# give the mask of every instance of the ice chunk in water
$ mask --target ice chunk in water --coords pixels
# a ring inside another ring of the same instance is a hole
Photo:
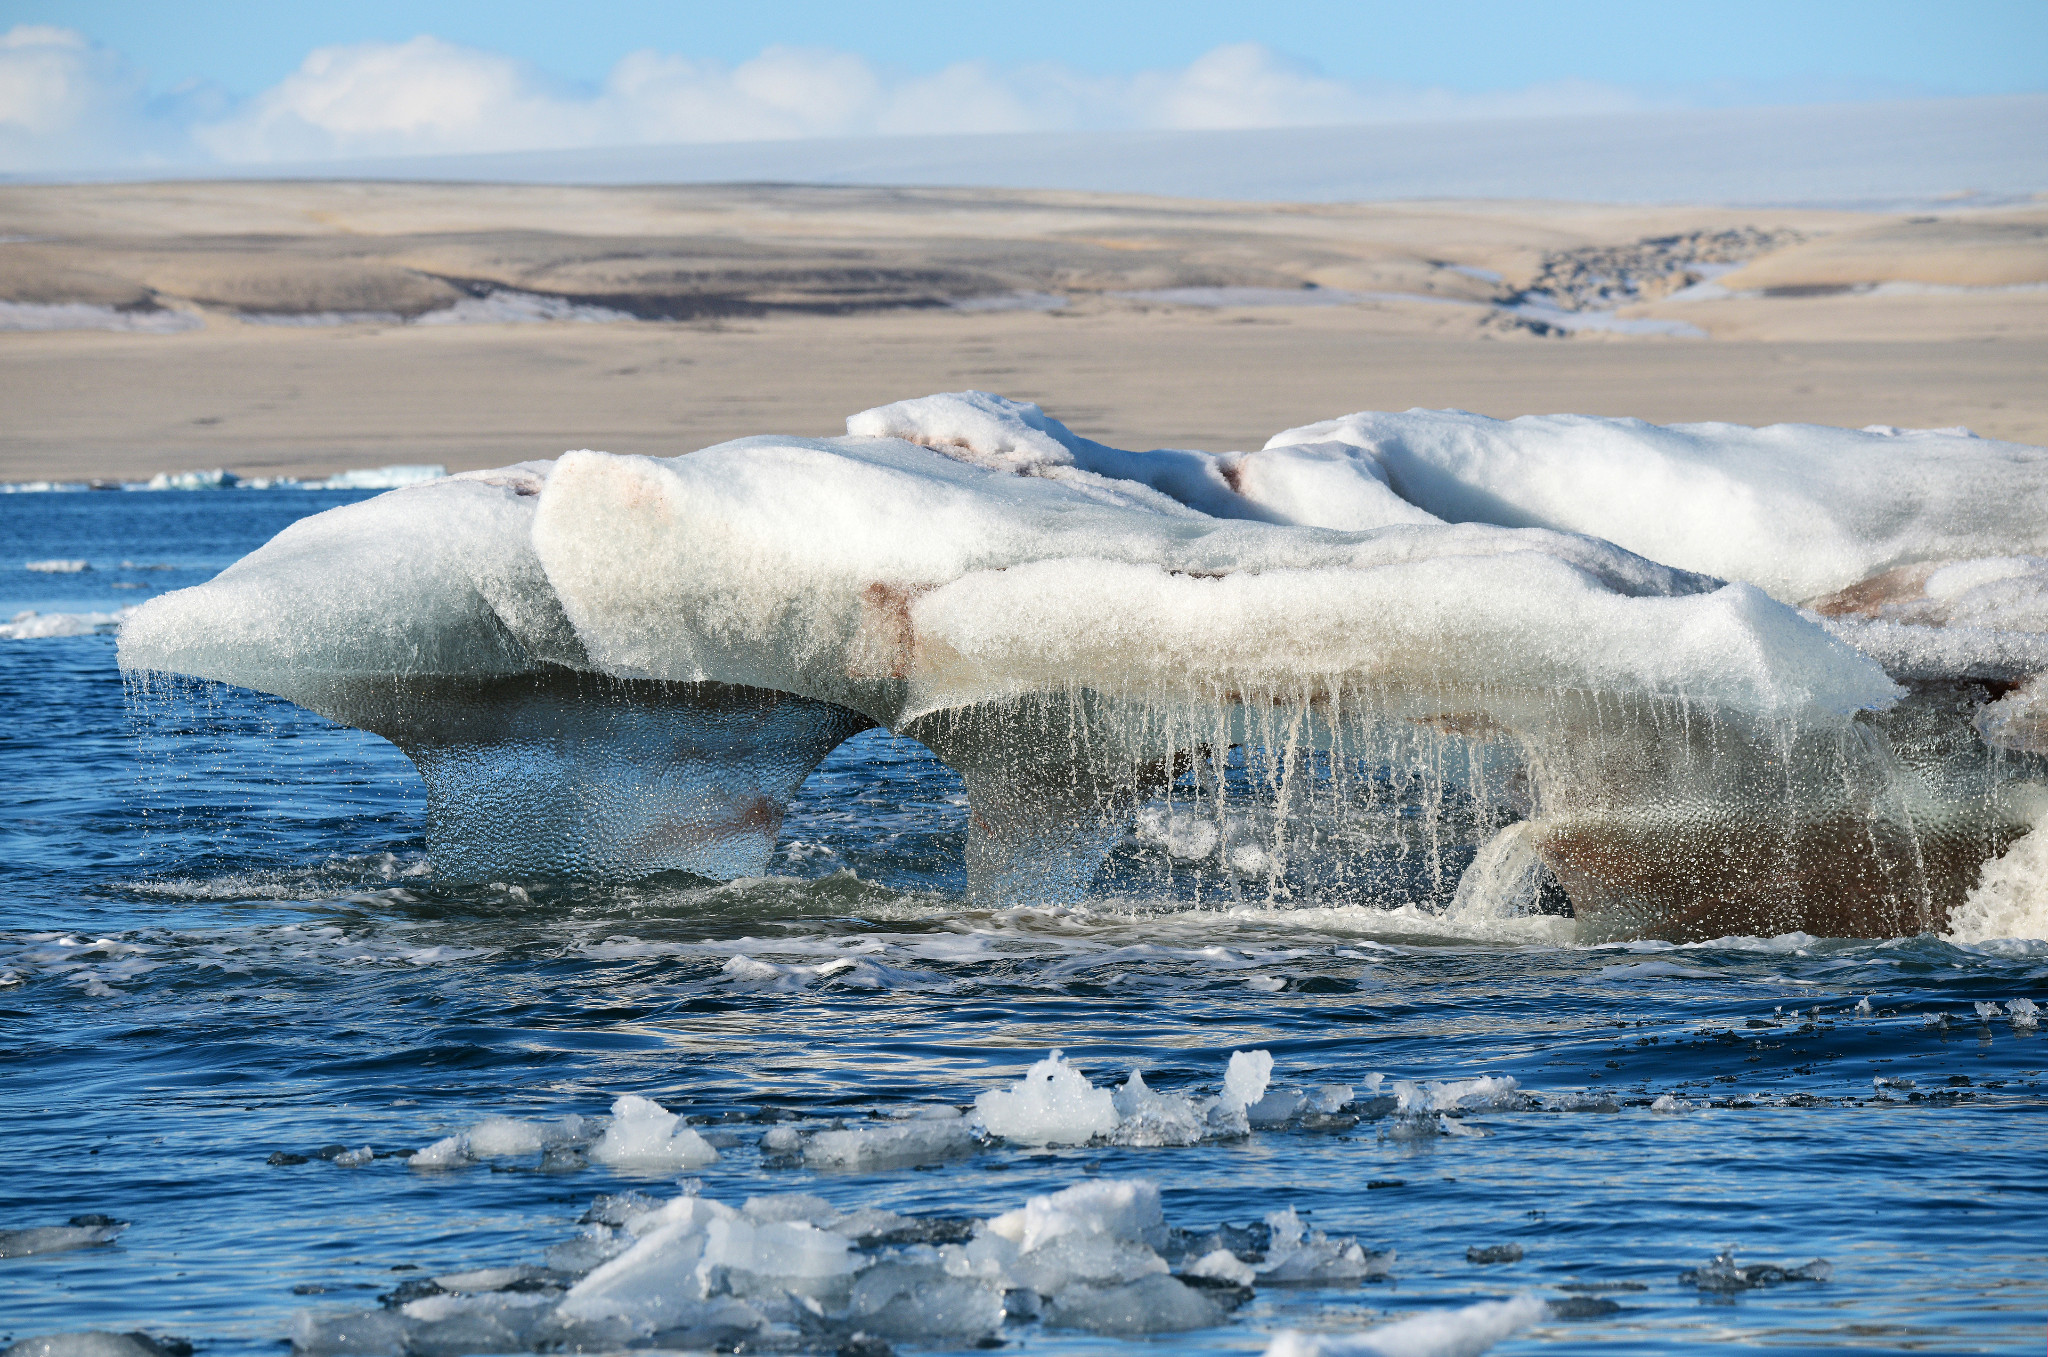
[[[129,1224],[103,1216],[81,1216],[72,1218],[68,1225],[6,1229],[0,1229],[0,1258],[11,1258],[43,1253],[67,1251],[112,1242]]]
[[[1263,1284],[1316,1285],[1386,1276],[1395,1256],[1395,1251],[1371,1251],[1347,1236],[1333,1239],[1319,1229],[1308,1229],[1292,1206],[1265,1216],[1271,1234],[1265,1263],[1256,1270]]]
[[[884,1125],[860,1125],[841,1130],[816,1132],[801,1144],[806,1165],[836,1169],[870,1169],[886,1166],[932,1162],[971,1153],[978,1147],[975,1135],[965,1119],[948,1120],[923,1119]]]
[[[991,1134],[1026,1144],[1084,1144],[1095,1136],[1111,1134],[1120,1121],[1112,1092],[1094,1087],[1083,1073],[1065,1061],[1061,1052],[1056,1050],[1028,1070],[1023,1080],[1008,1089],[991,1090],[978,1096],[975,1106],[980,1122]]]
[[[2030,999],[2022,997],[2007,1001],[2007,1009],[2011,1025],[2015,1028],[2035,1028],[2039,1021],[2039,1009],[2035,1002]]]
[[[1225,1308],[1207,1295],[1166,1274],[1152,1274],[1121,1285],[1099,1287],[1077,1282],[1056,1294],[1045,1318],[1054,1327],[1077,1328],[1108,1335],[1134,1335],[1184,1331],[1213,1326],[1222,1320]]]
[[[293,1353],[314,1357],[401,1357],[408,1352],[407,1342],[411,1328],[402,1315],[390,1310],[359,1310],[337,1313],[300,1312],[294,1317],[291,1339]]]
[[[23,1339],[4,1349],[4,1357],[190,1357],[193,1345],[182,1340],[157,1338],[142,1332],[117,1333],[91,1331],[86,1332],[50,1335]]]
[[[698,1265],[704,1259],[709,1225],[738,1216],[730,1207],[701,1198],[685,1197],[673,1201],[646,1220],[646,1227],[630,1247],[593,1270],[565,1294],[558,1310],[563,1318],[575,1320],[621,1319],[650,1328],[677,1327],[704,1317],[712,1278]]]
[[[1208,1132],[1208,1122],[1202,1110],[1192,1099],[1180,1094],[1155,1092],[1147,1086],[1140,1071],[1133,1069],[1126,1083],[1115,1091],[1112,1102],[1120,1120],[1111,1136],[1115,1143],[1137,1147],[1180,1146],[1197,1144]]]
[[[1186,1268],[1187,1275],[1226,1281],[1238,1286],[1249,1287],[1256,1281],[1257,1273],[1253,1266],[1243,1261],[1228,1249],[1218,1248],[1207,1253]]]
[[[1242,1110],[1258,1103],[1265,1095],[1275,1061],[1269,1051],[1235,1052],[1231,1055],[1224,1080],[1223,1104]]]
[[[612,1104],[612,1122],[589,1152],[590,1159],[617,1167],[639,1169],[689,1169],[707,1164],[718,1158],[718,1152],[701,1135],[681,1122],[680,1114],[671,1113],[650,1099],[636,1095],[623,1095]]]
[[[595,1134],[595,1126],[585,1117],[571,1115],[555,1121],[545,1122],[498,1116],[487,1117],[466,1132],[440,1139],[412,1155],[407,1162],[413,1168],[431,1169],[458,1167],[477,1159],[530,1155],[561,1146],[580,1144]]]
[[[1290,1331],[1282,1334],[1265,1350],[1265,1357],[1477,1357],[1505,1338],[1547,1316],[1545,1302],[1533,1295],[1522,1295],[1506,1301],[1485,1302],[1452,1310],[1425,1312],[1355,1335],[1306,1335]]]
[[[951,1275],[942,1267],[920,1262],[890,1260],[863,1271],[850,1290],[847,1322],[858,1331],[889,1339],[929,1343],[947,1340],[972,1340],[996,1334],[1004,1322],[1005,1310],[1002,1290],[981,1279]]]
[[[1827,1282],[1833,1278],[1833,1266],[1827,1259],[1815,1259],[1806,1264],[1794,1267],[1766,1264],[1739,1266],[1734,1262],[1732,1245],[1703,1267],[1679,1273],[1678,1280],[1683,1285],[1691,1285],[1708,1292],[1731,1292],[1790,1282]]]

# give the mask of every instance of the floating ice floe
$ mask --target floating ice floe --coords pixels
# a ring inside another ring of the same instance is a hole
[[[1260,1285],[1353,1283],[1382,1273],[1387,1255],[1303,1227],[1291,1207],[1274,1213],[1264,1226],[1195,1233],[1168,1226],[1156,1184],[1142,1180],[1097,1180],[1031,1198],[1019,1208],[985,1219],[919,1218],[868,1206],[845,1211],[813,1195],[751,1197],[737,1208],[689,1192],[666,1200],[636,1193],[597,1198],[580,1236],[548,1251],[546,1265],[480,1268],[404,1283],[376,1310],[302,1311],[293,1330],[294,1351],[316,1357],[376,1350],[554,1351],[626,1346],[757,1348],[791,1352],[841,1352],[860,1338],[969,1347],[996,1337],[1006,1324],[1026,1322],[1109,1335],[1156,1334],[1214,1327]]]
[[[427,779],[435,871],[452,879],[760,872],[795,787],[841,739],[876,723],[924,742],[966,782],[970,893],[993,904],[1076,897],[1134,822],[1177,861],[1213,862],[1272,901],[1334,888],[1481,915],[1570,910],[1581,938],[1808,932],[1879,937],[1946,927],[1993,860],[2048,810],[2048,716],[2035,717],[2025,679],[2048,668],[2048,452],[1951,433],[1689,425],[1565,416],[1498,422],[1456,412],[1367,413],[1285,432],[1256,453],[1126,452],[1076,435],[1035,406],[967,391],[856,414],[844,439],[748,438],[668,460],[590,452],[435,480],[300,521],[207,584],[149,601],[122,631],[122,666],[269,691],[399,743]],[[1383,794],[1417,806],[1420,840],[1389,853],[1369,825]],[[2046,904],[1996,912],[2017,930],[2048,931]]]
[[[1792,1282],[1827,1282],[1833,1278],[1833,1266],[1828,1260],[1817,1258],[1803,1265],[1793,1266],[1765,1264],[1737,1266],[1731,1246],[1703,1267],[1680,1272],[1678,1282],[1709,1292],[1732,1292]]]
[[[68,1251],[113,1242],[129,1224],[107,1216],[94,1214],[72,1217],[66,1225],[0,1229],[0,1258],[15,1258],[37,1254]]]
[[[1545,1318],[1549,1311],[1543,1299],[1525,1294],[1508,1300],[1484,1302],[1450,1310],[1425,1312],[1354,1335],[1283,1333],[1265,1350],[1265,1357],[1477,1357],[1505,1338]]]
[[[1266,1051],[1232,1053],[1220,1093],[1203,1099],[1176,1092],[1154,1092],[1135,1068],[1119,1089],[1097,1088],[1057,1050],[1032,1066],[1014,1087],[983,1092],[975,1103],[975,1118],[990,1135],[1028,1145],[1081,1145],[1097,1139],[1137,1147],[1194,1144],[1206,1139],[1245,1135],[1255,1126],[1283,1126],[1308,1104],[1309,1099],[1294,1090],[1267,1092],[1274,1058]],[[1334,1114],[1348,1105],[1351,1089],[1340,1086],[1319,1091],[1318,1108]]]
[[[54,574],[82,573],[91,569],[90,562],[82,559],[45,559],[25,562],[23,568],[31,572]]]

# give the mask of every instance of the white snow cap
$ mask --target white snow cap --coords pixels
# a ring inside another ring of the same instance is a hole
[[[1268,449],[1336,441],[1356,446],[1377,460],[1402,498],[1447,520],[1548,527],[1593,535],[1670,565],[1756,584],[1780,600],[1798,602],[1829,594],[1897,565],[2039,552],[2048,548],[2048,450],[1975,437],[1966,430],[1844,429],[1792,423],[1757,428],[1721,422],[1657,426],[1638,419],[1546,414],[1500,421],[1460,410],[1414,410],[1403,413],[1362,412],[1285,431],[1268,440]]]

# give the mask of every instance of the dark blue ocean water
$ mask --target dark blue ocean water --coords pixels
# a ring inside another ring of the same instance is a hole
[[[835,752],[793,805],[770,877],[731,884],[437,886],[425,857],[422,785],[393,747],[258,695],[227,691],[145,700],[125,690],[107,634],[0,643],[0,1231],[92,1214],[130,1222],[110,1244],[0,1260],[0,1342],[84,1329],[142,1330],[224,1354],[280,1351],[299,1311],[371,1306],[400,1279],[527,1262],[574,1235],[594,1193],[678,1191],[672,1174],[539,1170],[538,1157],[425,1174],[400,1156],[489,1115],[597,1114],[630,1091],[687,1114],[725,1146],[698,1189],[720,1201],[794,1191],[909,1213],[987,1216],[1097,1175],[1157,1181],[1172,1225],[1206,1229],[1293,1205],[1317,1227],[1399,1252],[1389,1281],[1312,1289],[1263,1288],[1219,1328],[1162,1339],[1113,1339],[1019,1322],[1003,1334],[1018,1352],[1258,1351],[1283,1327],[1355,1331],[1419,1310],[1603,1284],[1614,1313],[1538,1323],[1494,1350],[1664,1351],[1719,1341],[1778,1351],[2039,1352],[2048,1325],[2048,1038],[1972,1005],[2048,996],[2048,945],[1780,938],[1597,947],[1431,935],[1428,916],[1319,901],[1217,908],[1107,892],[1077,907],[974,911],[963,902],[964,801],[956,780],[914,744],[871,732]],[[1154,1089],[1215,1090],[1232,1050],[1270,1050],[1277,1085],[1511,1077],[1525,1096],[1453,1119],[1468,1135],[1408,1135],[1386,1117],[1177,1148],[992,1149],[933,1166],[825,1175],[761,1153],[759,1136],[777,1115],[863,1121],[914,1104],[969,1104],[1055,1047],[1104,1085],[1141,1066]],[[103,613],[205,578],[299,515],[361,496],[311,491],[0,495],[0,621],[20,611]],[[1832,1261],[1833,1279],[1711,1294],[1678,1279],[1731,1244],[1738,1263]],[[1466,1249],[1513,1243],[1521,1261],[1479,1266]],[[338,1144],[383,1155],[354,1168],[318,1156]],[[75,575],[23,570],[52,557],[92,563]]]

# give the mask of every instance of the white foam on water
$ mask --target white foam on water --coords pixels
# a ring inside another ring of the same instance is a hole
[[[51,574],[69,574],[85,572],[91,569],[90,562],[82,559],[44,559],[24,562],[23,568],[31,572]]]
[[[298,483],[306,488],[335,489],[390,489],[420,484],[448,476],[446,466],[439,464],[399,464],[372,468],[353,469],[337,473],[322,481]]]
[[[1546,1303],[1535,1295],[1522,1295],[1505,1301],[1483,1302],[1453,1310],[1425,1312],[1354,1335],[1303,1334],[1291,1331],[1279,1335],[1265,1351],[1265,1357],[1476,1357],[1516,1332],[1543,1319],[1547,1313]]]
[[[129,309],[81,303],[42,304],[0,301],[0,331],[31,332],[95,330],[151,334],[171,334],[202,328],[205,322],[200,315],[189,311],[155,308]]]
[[[1985,863],[1976,885],[1968,892],[1962,904],[1951,910],[1945,938],[1960,945],[1974,945],[2004,939],[2048,939],[2048,824],[2041,824],[2012,843],[2003,854]]]
[[[116,634],[125,620],[137,610],[133,606],[112,612],[60,613],[42,613],[35,610],[21,611],[0,625],[0,640],[28,640]]]

